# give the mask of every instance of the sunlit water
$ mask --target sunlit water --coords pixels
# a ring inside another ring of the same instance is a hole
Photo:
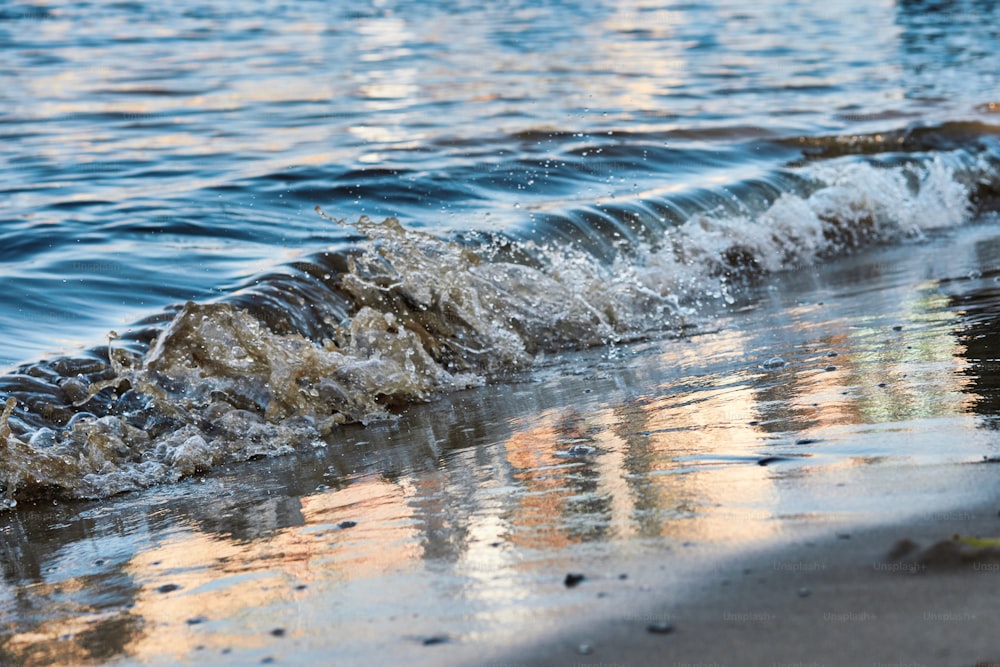
[[[562,597],[564,571],[584,569],[611,595],[623,562],[700,544],[697,558],[817,523],[862,521],[969,499],[963,470],[996,451],[996,215],[1000,185],[999,10],[989,2],[899,3],[502,3],[90,4],[0,5],[0,397],[11,399],[0,423],[5,587],[0,589],[0,658],[19,663],[195,660],[244,662],[329,648],[360,659],[391,635],[396,656],[444,634],[450,647],[528,631],[515,618],[545,620],[591,604]],[[330,617],[346,630],[335,642],[324,629]],[[647,581],[632,571],[629,594],[642,594]],[[934,486],[941,465],[955,484]]]

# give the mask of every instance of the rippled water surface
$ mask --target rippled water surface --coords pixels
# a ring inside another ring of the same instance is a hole
[[[1,357],[8,367],[49,353],[86,347],[169,304],[227,294],[302,255],[348,242],[349,233],[316,217],[316,204],[337,218],[398,216],[405,224],[440,232],[523,228],[538,216],[595,206],[601,201],[636,202],[646,194],[734,184],[770,172],[798,156],[798,137],[855,135],[963,119],[990,123],[996,88],[997,14],[993,3],[847,2],[824,4],[622,2],[468,3],[459,2],[295,3],[5,3],[0,10],[0,184],[0,241],[5,299],[0,315]]]

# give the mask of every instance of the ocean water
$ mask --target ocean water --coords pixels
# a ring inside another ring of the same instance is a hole
[[[173,481],[232,462],[327,446],[344,423],[374,423],[458,390],[518,377],[561,353],[714,330],[718,315],[771,275],[813,267],[875,245],[913,243],[995,214],[1000,178],[996,6],[972,2],[704,3],[284,3],[90,3],[4,4],[0,11],[0,171],[0,250],[4,299],[0,311],[4,449],[0,473],[7,505],[36,494],[91,498]]]

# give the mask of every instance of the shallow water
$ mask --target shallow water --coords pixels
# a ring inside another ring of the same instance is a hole
[[[232,465],[171,485],[99,501],[23,501],[0,518],[4,538],[0,654],[5,664],[252,664],[270,657],[284,665],[378,660],[419,664],[467,664],[494,656],[501,664],[507,652],[587,622],[640,623],[656,616],[657,601],[680,599],[706,570],[739,576],[750,553],[775,542],[845,533],[870,524],[917,515],[947,524],[993,488],[993,460],[1000,455],[996,363],[1000,238],[994,224],[984,223],[926,241],[870,252],[761,285],[717,318],[717,331],[565,356],[521,381],[475,388],[407,410],[396,422],[344,426],[328,448]],[[577,587],[564,586],[567,572],[586,576]]]
[[[325,649],[361,659],[390,635],[392,655],[514,641],[531,633],[513,618],[526,612],[542,633],[568,614],[601,613],[561,579],[578,568],[610,587],[621,567],[663,552],[678,554],[677,572],[795,531],[878,520],[975,498],[970,471],[996,456],[995,326],[1000,164],[997,6],[971,0],[944,5],[901,1],[878,3],[548,3],[376,2],[360,7],[169,3],[6,5],[0,9],[0,280],[0,396],[8,401],[0,426],[4,585],[0,589],[0,657],[17,664],[198,661],[308,658]],[[645,592],[634,572],[628,590]],[[328,636],[331,616],[344,635]]]

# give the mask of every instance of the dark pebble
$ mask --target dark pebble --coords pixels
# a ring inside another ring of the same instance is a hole
[[[786,457],[774,456],[766,457],[757,461],[758,466],[766,466],[772,463],[788,460]]]
[[[656,622],[648,625],[647,628],[647,632],[654,634],[669,634],[673,632],[674,628],[672,624],[665,622]]]
[[[274,658],[269,656],[262,659],[260,660],[261,664],[271,664],[275,662]]]
[[[748,425],[753,426],[759,425],[760,422],[757,420],[753,420],[749,422],[748,421]]]
[[[495,548],[499,547],[503,544],[501,542],[497,541],[489,543],[489,546]]]
[[[287,631],[283,628],[275,628],[269,633],[273,636],[278,637],[284,637]]]
[[[94,562],[95,566],[101,566],[105,564],[105,563],[104,559],[99,559]]]
[[[181,587],[179,585],[170,583],[172,584],[165,584],[160,586],[155,590],[159,593],[164,594],[172,592],[180,589]]]
[[[442,644],[448,642],[448,637],[439,635],[435,636],[427,637],[422,640],[422,644],[425,646],[430,646]]]
[[[825,371],[829,372],[834,371],[838,368],[837,367],[833,365],[832,365],[825,367]]]
[[[891,328],[895,331],[901,331],[903,330],[903,326],[901,325],[895,325]]]
[[[877,386],[881,388],[884,388],[888,386],[887,383],[883,382],[877,384]]]
[[[908,538],[904,538],[896,543],[890,551],[887,557],[890,561],[895,561],[909,555],[918,550],[919,546],[914,542]]]
[[[203,617],[196,617],[185,620],[187,625],[196,625],[204,623],[207,620]]]
[[[339,528],[344,529],[355,527],[358,524],[354,521],[347,520],[341,521],[338,525]]]
[[[835,351],[830,351],[828,352],[827,352],[826,356],[831,358],[839,356],[837,352]]]
[[[569,588],[575,587],[585,579],[585,575],[578,573],[568,573],[565,577],[564,582],[565,586]]]
[[[814,444],[820,442],[820,439],[808,438],[802,438],[804,439],[799,439],[795,441],[795,445],[805,445]]]
[[[623,573],[618,576],[619,581],[620,580],[625,580],[628,578],[628,574],[627,573]]]
[[[305,590],[309,587],[308,586],[304,584],[300,584],[295,586],[295,590],[302,591],[300,590]]]

